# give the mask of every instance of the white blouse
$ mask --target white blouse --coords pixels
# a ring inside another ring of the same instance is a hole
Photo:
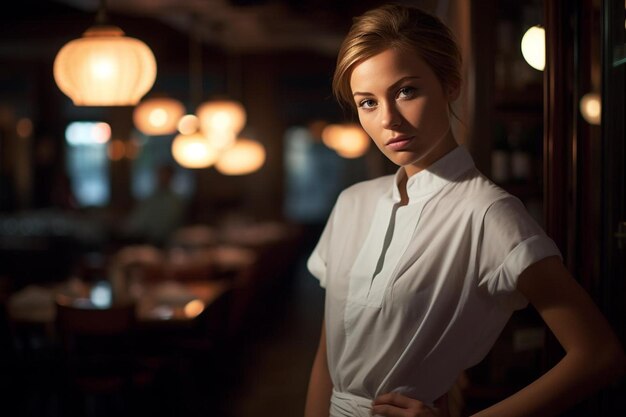
[[[387,176],[353,185],[341,193],[318,243],[308,261],[308,268],[326,289],[325,306],[328,364],[334,388],[330,416],[367,415],[370,401],[379,394],[395,391],[430,404],[448,391],[461,371],[475,365],[487,354],[514,310],[525,307],[528,301],[515,288],[520,273],[530,265],[548,256],[560,256],[558,248],[530,216],[521,202],[492,183],[477,170],[469,153],[463,146],[459,146],[432,165],[409,178],[407,183],[408,205],[400,206],[400,195],[397,184],[404,172],[401,167],[395,176]]]

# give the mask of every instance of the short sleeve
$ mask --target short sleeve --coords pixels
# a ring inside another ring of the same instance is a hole
[[[509,196],[496,201],[489,207],[484,216],[479,258],[479,285],[487,288],[488,292],[492,295],[504,296],[510,306],[514,309],[524,308],[527,304],[527,299],[516,289],[519,276],[526,268],[542,259],[552,256],[561,256],[560,252],[556,245],[530,215],[519,199]]]
[[[334,227],[333,224],[335,220],[337,207],[335,206],[331,213],[324,229],[316,246],[310,256],[307,262],[307,267],[310,273],[319,280],[321,287],[326,288],[327,266],[330,242]]]

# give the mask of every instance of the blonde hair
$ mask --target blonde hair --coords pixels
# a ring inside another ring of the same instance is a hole
[[[351,73],[355,66],[361,62],[390,48],[397,48],[404,51],[417,53],[431,68],[444,88],[449,87],[459,87],[461,83],[461,53],[450,29],[435,16],[415,7],[399,5],[386,5],[371,10],[358,17],[354,18],[352,26],[341,45],[333,78],[333,93],[342,105],[355,109],[350,83]]]

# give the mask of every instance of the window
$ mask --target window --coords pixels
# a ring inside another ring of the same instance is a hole
[[[71,122],[66,129],[65,136],[67,145],[66,158],[66,168],[71,184],[71,189],[79,205],[84,207],[89,206],[104,206],[109,203],[110,197],[109,163],[107,153],[107,144],[111,136],[111,128],[107,123],[96,121]]]

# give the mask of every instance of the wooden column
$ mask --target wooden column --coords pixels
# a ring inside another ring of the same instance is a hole
[[[494,104],[494,71],[496,50],[494,40],[496,32],[496,19],[495,14],[496,6],[494,0],[487,0],[483,1],[472,1],[470,9],[471,39],[469,43],[470,51],[470,61],[467,65],[467,102],[472,104],[468,110],[469,130],[467,146],[472,155],[479,170],[488,175],[491,171],[491,156],[493,136]]]
[[[568,267],[572,266],[572,241],[576,234],[576,226],[573,221],[576,217],[576,177],[575,172],[576,162],[576,131],[575,127],[576,107],[574,92],[576,65],[574,61],[574,48],[576,27],[572,26],[574,12],[579,0],[565,1],[544,1],[544,13],[546,36],[546,67],[544,73],[544,201],[546,232],[556,243],[562,252]]]

